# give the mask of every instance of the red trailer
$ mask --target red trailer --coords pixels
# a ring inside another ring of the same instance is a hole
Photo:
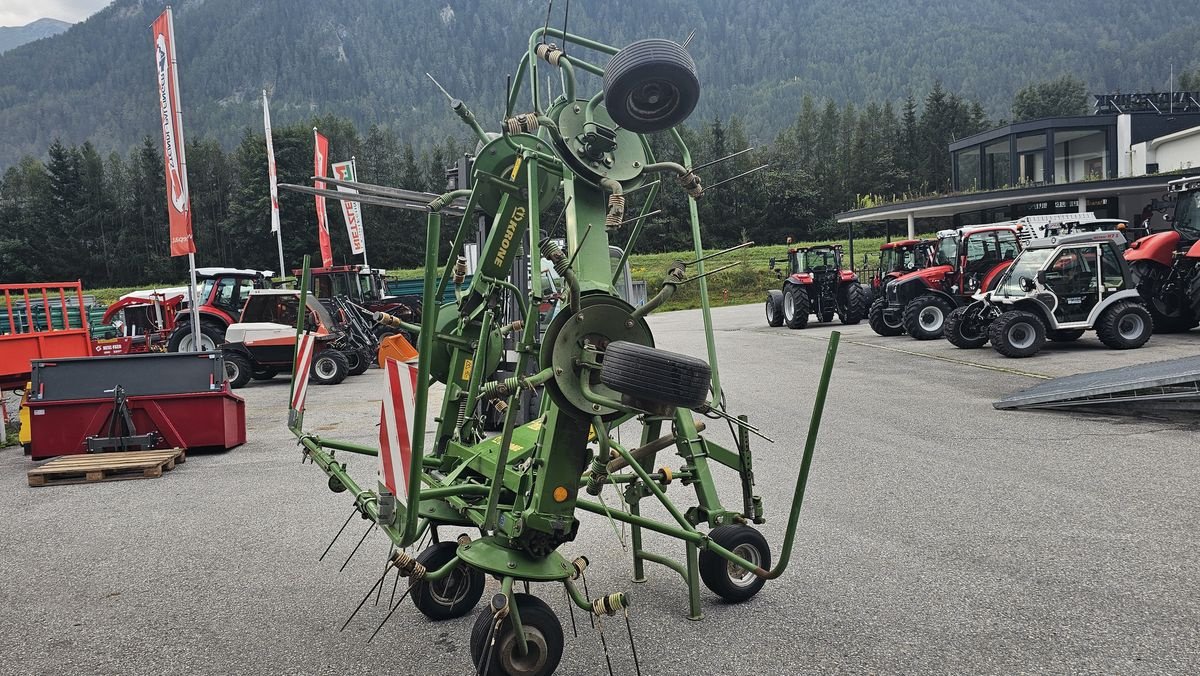
[[[47,358],[82,357],[92,353],[87,316],[81,283],[76,281],[36,284],[0,284],[0,385],[0,389],[11,389],[23,387],[30,377],[32,360]]]

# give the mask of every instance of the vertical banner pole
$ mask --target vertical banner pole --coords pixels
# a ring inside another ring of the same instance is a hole
[[[194,253],[189,253],[190,291],[191,300],[190,307],[190,320],[193,339],[193,351],[198,352],[203,351],[202,340],[202,335],[200,330],[199,311],[200,299],[198,298],[196,269]],[[214,345],[214,350],[218,347]]]
[[[279,277],[284,278],[287,274],[283,251],[278,196],[276,163],[273,146],[273,136],[269,111],[269,104],[266,89],[262,90],[264,119],[265,138],[267,149],[269,183],[271,206],[271,230],[276,235],[279,261]]]

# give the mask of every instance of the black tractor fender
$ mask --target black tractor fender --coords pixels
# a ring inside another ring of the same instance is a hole
[[[924,287],[923,291],[904,301],[902,305],[907,308],[908,303],[921,296],[930,295],[939,297],[945,300],[949,303],[951,308],[955,308],[964,305],[960,297],[947,293],[939,289]]]

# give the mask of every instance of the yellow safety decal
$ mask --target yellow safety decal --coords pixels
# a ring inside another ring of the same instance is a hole
[[[517,156],[514,163],[510,177],[510,181],[515,181],[519,171],[521,164],[522,160],[522,156]]]
[[[473,367],[473,359],[465,359],[464,362],[461,380],[465,381],[469,381],[470,379]]]

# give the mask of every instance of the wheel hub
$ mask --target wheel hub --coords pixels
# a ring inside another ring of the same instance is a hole
[[[730,561],[727,566],[727,571],[730,581],[738,587],[749,587],[759,578],[750,571]],[[742,544],[733,549],[733,553],[757,566],[761,566],[761,558],[758,549],[749,544]]]
[[[1118,324],[1118,332],[1122,338],[1129,340],[1135,339],[1140,336],[1143,331],[1144,325],[1142,319],[1134,314],[1123,316]]]
[[[939,307],[927,307],[920,312],[919,319],[919,323],[922,329],[929,331],[935,331],[940,327],[943,321],[943,314]]]
[[[317,374],[322,378],[329,378],[334,375],[336,368],[331,359],[326,358],[324,359],[318,359],[314,367]]]
[[[535,627],[526,626],[524,630],[527,650],[523,656],[519,652],[515,632],[510,631],[498,640],[498,656],[503,672],[515,676],[539,674],[546,662],[548,654],[546,639],[542,633]]]
[[[1008,338],[1013,347],[1019,349],[1024,349],[1029,347],[1033,344],[1035,335],[1031,328],[1025,324],[1018,324],[1009,328],[1008,333]]]

